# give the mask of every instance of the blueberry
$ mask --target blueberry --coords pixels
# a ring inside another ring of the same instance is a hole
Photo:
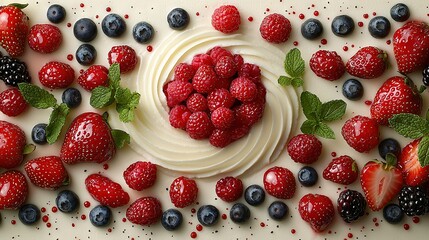
[[[38,123],[40,124],[36,124],[32,129],[31,136],[34,143],[39,144],[47,144],[46,131],[47,124],[43,123]]]
[[[66,104],[69,108],[75,108],[79,106],[81,104],[82,98],[81,94],[79,90],[75,88],[68,88],[63,92],[62,97],[62,102]]]
[[[233,222],[238,223],[242,223],[247,221],[250,217],[250,212],[249,208],[245,205],[241,203],[236,203],[231,207],[230,212],[230,218]]]
[[[370,20],[368,27],[368,29],[372,37],[373,36],[375,38],[382,38],[386,37],[389,33],[391,28],[390,22],[386,17],[380,16],[376,16]]]
[[[59,210],[63,212],[68,213],[75,211],[79,206],[80,202],[79,198],[75,192],[68,190],[64,190],[59,193],[58,194],[56,200],[56,204]]]
[[[161,221],[162,226],[167,230],[172,231],[177,229],[181,226],[183,219],[183,217],[180,211],[176,209],[169,209],[165,211],[162,216]]]
[[[140,22],[136,24],[133,29],[133,38],[139,43],[146,43],[150,42],[153,37],[154,33],[154,31],[153,26],[146,22]]]
[[[79,40],[83,42],[89,42],[93,40],[97,35],[97,27],[96,25],[91,19],[87,18],[80,18],[74,25],[73,32],[75,37]]]
[[[390,204],[389,204],[383,208],[383,216],[386,221],[392,224],[400,223],[404,216],[404,212],[402,210],[399,205],[392,203]]]
[[[122,17],[117,14],[112,13],[107,15],[103,18],[101,25],[102,26],[102,30],[106,36],[114,38],[120,36],[125,32],[126,28],[126,23]]]
[[[311,18],[307,20],[301,25],[301,34],[302,34],[304,38],[311,40],[316,38],[320,36],[321,35],[323,31],[323,27],[322,23],[319,20]]]
[[[337,36],[343,37],[353,32],[355,25],[353,20],[350,16],[344,15],[340,15],[336,17],[335,17],[332,22],[331,25],[332,32]]]
[[[312,186],[317,182],[318,178],[318,174],[316,170],[312,167],[308,166],[305,166],[301,168],[298,173],[298,181],[304,186]]]
[[[198,221],[204,226],[211,226],[217,223],[220,214],[218,209],[215,206],[211,205],[203,205],[198,209],[197,214]]]
[[[397,157],[399,157],[401,151],[401,147],[398,141],[394,139],[390,138],[388,138],[381,141],[378,146],[379,154],[383,159],[386,159],[386,155],[389,153],[391,153],[395,155]]]
[[[79,46],[75,53],[76,59],[81,65],[87,66],[92,65],[95,61],[97,55],[97,51],[96,50],[92,45],[88,44],[83,44]]]
[[[255,206],[259,205],[263,203],[265,199],[265,192],[263,188],[260,186],[255,184],[246,188],[244,196],[247,203],[253,206]]]
[[[66,12],[65,8],[60,5],[56,4],[54,4],[50,6],[47,11],[47,17],[50,22],[55,23],[60,23],[64,20],[66,16]]]
[[[287,205],[283,202],[279,201],[273,201],[275,202],[271,203],[268,209],[269,216],[273,219],[276,220],[282,220],[288,213],[289,209]]]
[[[35,223],[40,219],[41,215],[39,208],[33,204],[26,204],[22,206],[21,206],[19,210],[18,216],[21,222],[26,225],[30,225]]]
[[[345,81],[342,87],[342,92],[345,97],[350,100],[358,100],[362,98],[364,91],[363,85],[358,80],[354,79],[349,79]]]
[[[190,20],[189,15],[186,10],[185,10],[181,8],[176,8],[171,11],[170,12],[167,17],[167,21],[171,29],[180,30],[186,28],[189,23]]]
[[[90,221],[94,226],[101,227],[108,225],[110,222],[112,217],[112,213],[110,208],[106,206],[102,205],[98,205],[92,209],[91,210],[89,214],[89,217]]]
[[[393,6],[390,11],[390,14],[393,19],[398,22],[403,22],[407,20],[410,16],[410,12],[408,6],[402,3],[398,3]]]

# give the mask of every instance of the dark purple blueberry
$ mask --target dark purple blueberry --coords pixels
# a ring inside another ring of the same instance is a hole
[[[391,26],[390,22],[386,17],[380,16],[376,16],[370,20],[368,27],[368,29],[372,37],[373,36],[375,38],[383,38],[387,36],[390,32]]]
[[[79,40],[83,42],[89,42],[93,40],[97,35],[97,27],[95,23],[91,19],[87,18],[81,18],[74,24],[73,31],[75,37]]]
[[[394,224],[401,222],[404,216],[404,214],[401,208],[398,204],[392,203],[389,204],[383,208],[383,216],[385,220],[389,223]]]
[[[263,188],[260,186],[255,184],[246,188],[244,196],[247,203],[253,206],[255,206],[259,205],[263,203],[265,199],[265,192]]]
[[[217,223],[220,214],[218,209],[215,206],[211,205],[203,205],[198,209],[197,214],[198,221],[204,226],[211,226]]]
[[[348,35],[354,31],[355,25],[353,20],[350,16],[346,15],[340,15],[336,17],[335,17],[332,22],[331,25],[332,32],[337,36],[343,37]]]
[[[92,209],[91,210],[89,214],[89,217],[90,221],[94,226],[101,227],[108,225],[111,221],[112,217],[112,213],[110,208],[107,206],[102,205],[98,205]]]
[[[307,187],[312,186],[318,181],[318,174],[316,170],[312,167],[308,166],[305,166],[301,168],[298,173],[298,180],[302,185]]]
[[[318,20],[313,18],[311,18],[307,20],[301,25],[301,33],[303,36],[305,38],[310,40],[318,38],[323,32],[323,27],[322,23]]]
[[[271,203],[268,209],[269,216],[273,219],[276,220],[281,220],[285,218],[288,213],[289,209],[287,205],[284,202],[280,201],[273,201],[275,202]]]
[[[342,87],[342,92],[344,96],[348,99],[353,101],[358,100],[359,100],[362,98],[364,91],[363,85],[358,80],[354,79],[349,79],[345,81]]]
[[[79,46],[75,53],[76,59],[81,65],[87,66],[92,65],[95,61],[97,54],[97,52],[95,48],[90,44],[83,44]]]
[[[231,207],[230,212],[230,218],[233,222],[238,223],[243,223],[247,221],[250,217],[250,212],[249,208],[245,205],[241,203],[236,203]]]
[[[26,204],[22,206],[21,206],[18,213],[18,216],[21,222],[26,225],[31,225],[39,221],[41,214],[39,208],[33,204]]]
[[[106,15],[103,19],[101,24],[102,30],[106,36],[114,38],[121,36],[125,31],[126,29],[126,23],[123,18],[120,15],[113,13]]]
[[[75,192],[68,190],[64,190],[59,193],[58,194],[56,200],[56,204],[59,210],[62,212],[68,213],[73,212],[78,209],[80,202],[79,198]]]
[[[410,15],[410,11],[407,5],[406,5],[402,3],[398,3],[393,6],[390,11],[390,14],[393,19],[398,22],[403,22],[409,19]]]
[[[65,8],[58,4],[54,4],[50,6],[47,11],[47,17],[50,22],[55,23],[60,23],[64,20],[66,16],[66,12]]]
[[[146,22],[140,22],[136,24],[133,29],[133,38],[139,43],[146,43],[150,42],[153,37],[154,33],[154,31],[153,26]]]
[[[42,145],[47,143],[46,130],[47,124],[43,123],[38,123],[40,124],[36,124],[32,129],[31,136],[34,143]]]
[[[190,19],[189,15],[186,10],[185,10],[181,8],[174,8],[167,16],[167,21],[171,29],[180,30],[186,28],[189,23]]]
[[[63,92],[62,97],[62,102],[66,104],[69,108],[75,108],[79,106],[81,104],[82,98],[81,94],[79,90],[75,88],[68,88]]]
[[[381,141],[378,146],[379,155],[384,159],[386,159],[386,155],[389,153],[393,154],[394,155],[398,158],[400,155],[401,151],[401,147],[398,141],[394,139],[390,138],[388,138]]]
[[[180,211],[176,209],[167,209],[163,214],[161,219],[161,223],[166,230],[171,231],[178,229],[181,225],[183,221],[183,217]]]

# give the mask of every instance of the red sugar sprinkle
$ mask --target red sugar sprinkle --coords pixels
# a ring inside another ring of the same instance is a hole
[[[314,11],[313,15],[314,13],[314,16],[319,16],[319,12],[318,11]]]
[[[295,234],[296,232],[295,228],[294,230],[293,228],[291,231],[292,234]]]
[[[377,218],[373,218],[373,222],[377,222],[379,220]]]
[[[126,217],[122,218],[122,222],[126,222],[128,220],[125,218]]]
[[[322,39],[321,42],[322,45],[326,45],[327,44],[327,40],[326,39]]]
[[[96,15],[95,18],[98,19],[99,17],[99,15]]]
[[[203,230],[203,226],[200,224],[199,223],[196,227],[197,232],[198,231],[202,231]]]
[[[76,224],[72,223],[72,227],[75,227],[75,225]]]
[[[375,16],[377,15],[376,12],[373,12],[372,15]]]
[[[269,12],[271,10],[268,8],[266,8],[266,11]]]
[[[89,208],[91,205],[92,204],[88,201],[85,201],[84,203],[84,207]]]
[[[83,8],[85,6],[84,3],[80,3],[80,7]]]
[[[152,52],[153,50],[153,48],[150,44],[148,47],[147,45],[147,50],[148,52]]]
[[[375,226],[378,227],[379,225],[378,221],[377,223],[376,221]]]
[[[51,227],[51,223],[49,222],[47,222],[46,225],[49,229]]]
[[[255,19],[251,16],[249,18],[248,16],[248,21],[251,22]]]
[[[369,16],[368,14],[363,14],[363,18],[367,19]]]
[[[410,228],[409,224],[404,224],[403,227],[405,230],[409,230]]]
[[[107,228],[109,229],[107,230],[109,233],[113,231],[112,230],[111,228]]]
[[[265,227],[267,225],[263,222],[261,222],[260,225],[261,227]]]
[[[198,12],[196,12],[196,16],[199,16],[201,14]]]
[[[129,17],[128,13],[127,15],[126,13],[124,16],[125,19],[128,19]]]
[[[67,23],[67,27],[71,27],[73,25],[71,23]]]
[[[335,152],[331,152],[331,156],[334,157],[338,156],[337,155],[337,153]]]
[[[343,50],[346,51],[348,51],[348,46],[343,46]]]
[[[108,164],[103,164],[103,169],[106,170],[110,167],[109,166]]]
[[[190,237],[195,239],[197,237],[197,233],[196,232],[192,232],[190,235]]]
[[[46,208],[44,207],[42,207],[41,210],[41,212],[46,212]]]
[[[386,44],[390,45],[391,44],[391,40],[387,40],[386,43]]]
[[[53,206],[52,209],[51,209],[53,213],[56,213],[58,210],[59,209],[55,206]]]
[[[196,209],[194,208],[192,208],[191,211],[191,213],[196,213]]]

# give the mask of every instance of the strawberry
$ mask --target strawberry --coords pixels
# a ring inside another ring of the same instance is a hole
[[[410,186],[417,186],[421,185],[429,180],[429,166],[422,167],[419,161],[418,156],[418,146],[421,140],[422,139],[416,139],[404,147],[401,153],[400,157],[398,161],[398,167],[402,172],[402,174],[405,185]]]
[[[379,141],[379,127],[375,120],[365,116],[358,115],[346,121],[342,128],[341,132],[343,137],[349,145],[354,149],[359,152],[368,152],[377,146]]]
[[[113,208],[120,207],[125,205],[129,203],[130,198],[127,192],[124,191],[120,184],[117,183],[106,177],[99,174],[90,174],[85,180],[85,185],[87,190],[93,198],[102,204]]]
[[[322,150],[322,142],[313,135],[309,134],[298,134],[289,141],[287,145],[287,149],[288,153],[292,160],[298,163],[309,164],[313,163],[318,160]]]
[[[131,71],[136,67],[138,60],[137,54],[136,53],[134,49],[129,46],[125,45],[122,45],[118,46],[113,46],[111,49],[108,53],[108,61],[111,66],[114,63],[118,63],[120,66],[120,72],[122,73],[126,73]]]
[[[310,67],[313,72],[319,77],[323,78],[327,80],[332,81],[336,80],[342,77],[346,69],[341,57],[334,51],[320,50],[313,54],[309,62]]]
[[[28,194],[28,186],[27,181],[25,177],[21,172],[15,170],[11,170],[5,172],[0,175],[0,210],[9,209],[17,209],[24,203],[27,198]]]
[[[195,180],[182,176],[177,178],[171,183],[169,193],[171,202],[172,202],[175,207],[179,208],[183,208],[190,205],[194,203],[197,198],[198,194],[198,188],[196,183]]]
[[[54,61],[52,61],[45,64],[40,70],[38,74],[40,82],[43,86],[47,87],[52,89],[65,88],[72,84],[75,78],[75,73],[72,67],[65,63]]]
[[[288,169],[283,167],[279,167],[275,166],[267,170],[264,174],[263,180],[265,191],[266,189],[267,193],[277,198],[284,199],[288,199],[292,198],[295,192],[296,188],[296,184],[295,179],[292,172]]]
[[[156,198],[152,197],[143,197],[138,199],[129,206],[126,212],[126,218],[132,223],[141,225],[145,226],[153,224],[157,222],[161,219],[162,213],[162,209],[160,201]]]
[[[146,162],[138,161],[129,166],[123,173],[123,176],[128,186],[132,189],[139,191],[146,189],[154,185],[157,175],[157,169],[156,165],[150,162]]]
[[[398,29],[397,29],[393,35],[393,48],[394,54],[398,67],[399,72],[404,73],[404,74],[413,72],[427,66],[429,59],[429,27],[426,23],[417,21],[408,22]]]
[[[21,56],[24,52],[26,40],[29,29],[29,19],[25,13],[20,9],[27,5],[22,5],[20,6],[11,4],[11,5],[0,7],[0,45],[7,51],[10,56],[15,57]]]
[[[68,164],[73,164],[81,162],[93,162],[100,163],[112,159],[115,154],[116,150],[115,144],[111,133],[111,129],[100,114],[92,112],[86,112],[78,116],[74,119],[66,133],[60,154],[62,161]]]
[[[403,181],[402,177],[401,170],[395,167],[393,163],[383,163],[379,161],[375,160],[367,163],[362,169],[360,173],[361,185],[369,207],[374,211],[378,211],[388,204],[400,191],[403,185]]]
[[[30,28],[30,31],[28,37],[28,43],[31,49],[37,52],[42,53],[51,53],[57,50],[60,46],[62,42],[62,34],[59,28],[53,25],[49,24],[36,24]]]
[[[330,181],[340,184],[348,185],[354,182],[358,178],[359,172],[358,167],[355,160],[350,157],[346,155],[344,155],[337,158],[333,159],[323,171],[323,178]]]
[[[334,220],[335,210],[333,204],[330,198],[324,195],[318,194],[306,194],[299,200],[298,210],[302,219],[310,224],[313,230],[317,232],[321,232],[325,230],[330,224]]]
[[[16,88],[10,88],[0,93],[0,111],[6,115],[12,117],[17,116],[24,112],[27,108],[28,104],[25,100],[21,92]]]
[[[21,129],[21,128],[14,124],[10,123],[6,121],[0,121],[0,168],[4,168],[9,169],[17,167],[21,164],[24,158],[24,155],[26,151],[26,138],[25,134]]]
[[[33,184],[39,187],[52,190],[58,189],[59,187],[68,185],[70,181],[68,173],[61,160],[58,156],[46,156],[34,159],[33,159],[25,163],[24,169],[28,177]]]
[[[386,80],[383,84],[378,90],[370,107],[371,118],[375,119],[378,124],[384,125],[388,125],[388,119],[392,117],[393,115],[401,113],[407,113],[420,114],[422,110],[422,98],[414,84],[411,79],[404,77],[399,76],[395,76]]]
[[[367,79],[377,78],[383,74],[387,66],[387,53],[380,49],[372,46],[368,46],[360,49],[347,61],[346,65],[346,69],[349,74],[360,78]]]
[[[215,190],[217,196],[224,201],[228,202],[232,202],[237,200],[242,196],[243,192],[243,184],[241,180],[237,178],[231,177],[226,177],[217,181],[216,185]]]
[[[101,86],[107,87],[109,85],[109,81],[108,74],[109,70],[105,67],[101,65],[92,65],[79,76],[77,80],[78,84],[83,88],[88,91],[91,91],[95,88]]]

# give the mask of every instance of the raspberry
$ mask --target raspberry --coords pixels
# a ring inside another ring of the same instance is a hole
[[[291,26],[290,22],[287,18],[280,14],[275,13],[269,15],[264,18],[260,26],[260,31],[262,38],[263,38],[269,42],[274,43],[281,43],[286,42],[289,38],[291,31]]]
[[[53,89],[61,88],[65,88],[70,85],[74,81],[75,77],[75,73],[72,67],[65,63],[53,61],[49,62],[42,67],[38,74],[40,82],[44,86]]]
[[[126,45],[123,45],[119,46],[113,46],[109,52],[108,55],[108,61],[111,66],[114,63],[118,63],[120,66],[120,72],[122,73],[126,73],[132,71],[135,67],[138,61],[136,53],[134,49]]]
[[[77,81],[79,85],[83,88],[88,91],[92,91],[95,87],[103,86],[107,87],[109,85],[109,81],[108,74],[109,70],[105,67],[101,65],[92,65],[78,77]]]
[[[256,102],[261,104],[265,104],[266,100],[266,89],[262,82],[258,82],[260,83],[256,83],[257,89],[257,95],[254,100]]]
[[[186,126],[186,130],[191,138],[196,139],[204,139],[209,137],[213,130],[213,126],[207,113],[203,112],[195,112],[197,113],[192,113],[187,122]]]
[[[53,25],[49,24],[36,24],[31,27],[28,37],[28,43],[30,48],[35,51],[41,53],[50,53],[56,51],[60,46],[62,42],[62,36],[61,32],[59,28]]]
[[[244,60],[242,56],[238,54],[234,54],[233,56],[235,63],[237,67],[237,69],[240,69],[243,64],[244,64]]]
[[[252,81],[247,78],[243,77],[238,77],[231,82],[230,91],[231,95],[237,99],[243,102],[249,102],[253,100],[254,100],[257,95],[257,89],[256,85]]]
[[[17,116],[24,112],[28,105],[21,93],[18,89],[14,88],[10,88],[0,93],[0,111],[6,115],[12,117]]]
[[[217,80],[217,76],[212,66],[206,65],[201,65],[203,66],[199,67],[192,81],[192,85],[195,90],[200,93],[209,93],[215,89]]]
[[[230,78],[218,78],[215,89],[220,89],[224,88],[225,89],[229,89],[232,79]]]
[[[235,119],[235,115],[233,111],[231,109],[223,107],[218,108],[212,112],[211,116],[211,120],[213,124],[214,127],[219,129],[224,130],[231,128],[233,124]]]
[[[193,91],[192,84],[188,82],[186,82],[174,80],[169,83],[167,87],[167,96],[170,101],[176,105],[182,102],[183,101],[185,101],[192,92]]]
[[[217,181],[215,190],[218,197],[224,201],[228,202],[232,202],[237,200],[242,196],[243,192],[243,184],[241,180],[237,178],[231,177],[226,177]]]
[[[235,6],[229,5],[224,5],[214,10],[214,12],[212,16],[212,26],[217,30],[223,33],[228,34],[226,33],[231,33],[238,30],[240,26],[241,23],[240,14],[238,10]]]
[[[132,223],[147,226],[155,223],[159,221],[162,215],[162,209],[161,204],[159,200],[153,197],[143,197],[138,199],[133,203],[129,206],[126,212],[126,218]]]
[[[245,77],[253,81],[254,83],[261,82],[261,71],[258,65],[247,63],[243,63],[245,64],[242,64],[238,71],[238,76],[243,77]]]
[[[335,51],[320,50],[313,54],[309,62],[310,67],[315,74],[320,77],[331,81],[336,80],[342,77],[346,70],[345,66],[341,58]]]
[[[215,129],[210,136],[209,139],[210,144],[214,146],[219,148],[223,148],[230,144],[233,140],[231,134],[232,133],[228,130]]]
[[[174,128],[185,129],[186,129],[186,124],[188,120],[192,113],[192,112],[183,105],[175,105],[171,110],[169,114],[169,119],[170,125],[174,127]]]
[[[234,76],[237,71],[236,65],[233,58],[229,56],[224,56],[220,58],[219,59],[216,63],[215,67],[215,71],[219,77],[224,78],[229,78],[233,76]]]
[[[217,89],[210,93],[207,98],[208,105],[209,111],[213,111],[218,108],[221,107],[231,108],[235,101],[234,97],[231,94],[228,90],[221,88],[222,89]]]
[[[261,119],[264,111],[264,105],[256,102],[247,102],[249,103],[244,103],[241,105],[235,108],[236,117],[236,121],[246,126],[251,126],[257,122]]]
[[[207,100],[202,94],[198,93],[192,93],[186,101],[186,105],[188,109],[192,112],[197,112],[204,111],[208,110]]]
[[[193,57],[191,65],[193,66],[195,70],[199,69],[202,65],[205,65],[214,66],[214,63],[212,58],[207,54],[198,54]]]
[[[132,164],[123,172],[123,176],[128,186],[132,189],[139,191],[146,189],[154,185],[156,179],[157,173],[157,169],[156,165],[149,162],[145,162],[139,161]]]
[[[226,56],[233,57],[233,54],[232,56],[231,52],[224,48],[219,46],[216,46],[214,47],[208,51],[208,53],[213,60],[214,63],[217,63],[220,58]]]
[[[322,144],[319,139],[317,139],[314,135],[308,134],[298,134],[292,138],[289,142],[287,146],[287,150],[289,155],[293,161],[300,163],[306,164],[310,164],[316,161],[319,157],[321,153],[322,148]]]
[[[244,125],[240,125],[236,124],[231,130],[231,139],[234,141],[239,139],[243,137],[249,133],[250,129],[250,127]]]
[[[190,205],[194,203],[197,198],[198,194],[198,188],[196,183],[195,180],[182,176],[177,178],[171,183],[169,191],[170,199],[174,206],[178,208],[183,208]]]
[[[185,81],[190,81],[193,77],[195,73],[195,69],[190,65],[185,63],[180,63],[175,67],[174,74],[174,80]]]

